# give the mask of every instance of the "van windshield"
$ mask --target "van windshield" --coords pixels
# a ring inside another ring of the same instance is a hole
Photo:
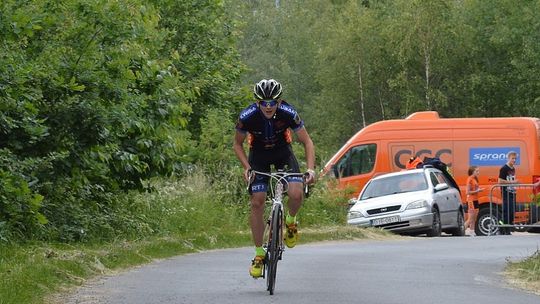
[[[422,172],[384,177],[373,180],[367,185],[360,198],[361,200],[400,193],[419,191],[428,189],[428,185],[425,176]]]

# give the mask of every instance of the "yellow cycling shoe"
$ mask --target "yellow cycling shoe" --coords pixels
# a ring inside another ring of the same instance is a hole
[[[294,224],[287,224],[286,227],[286,231],[284,239],[285,243],[288,248],[292,248],[296,245],[298,238],[298,232],[296,223],[292,223]]]
[[[254,278],[257,278],[262,277],[264,269],[264,256],[255,256],[255,257],[252,261],[252,263],[249,271],[250,275]]]

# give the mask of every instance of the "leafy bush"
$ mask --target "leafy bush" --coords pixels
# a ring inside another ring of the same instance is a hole
[[[14,237],[25,237],[29,238],[34,236],[33,233],[40,228],[36,226],[47,224],[47,220],[39,211],[43,197],[30,191],[28,184],[22,177],[7,171],[0,170],[0,240],[5,241]]]
[[[227,18],[219,1],[154,1],[150,3],[140,0],[115,1],[97,0],[36,1],[2,0],[0,12],[0,155],[0,173],[5,179],[0,190],[0,211],[2,238],[6,240],[34,236],[68,241],[113,236],[129,226],[138,226],[135,217],[124,212],[129,202],[122,196],[129,190],[147,190],[147,180],[153,177],[169,175],[182,170],[182,163],[195,161],[197,156],[189,153],[193,143],[192,133],[198,136],[199,111],[207,102],[222,99],[230,92],[231,83],[241,70],[236,60],[233,44],[234,36],[222,27]],[[121,223],[119,219],[134,219],[132,224]],[[46,225],[42,214],[49,220]]]
[[[312,226],[339,225],[345,224],[346,216],[348,205],[347,203],[350,196],[350,190],[339,190],[331,185],[328,181],[323,180],[318,182],[313,189],[311,189],[309,198],[304,201],[300,214],[300,221],[302,225]]]

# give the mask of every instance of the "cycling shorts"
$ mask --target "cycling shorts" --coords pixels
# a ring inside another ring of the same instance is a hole
[[[268,150],[250,150],[248,160],[250,165],[253,170],[263,172],[271,172],[271,167],[273,164],[275,170],[282,170],[288,173],[300,173],[299,165],[297,160],[290,145],[284,145],[286,146]],[[267,192],[269,177],[262,175],[256,175],[254,181],[250,184],[249,191],[250,194],[258,192]],[[287,177],[288,182],[303,182],[302,177],[295,177]]]

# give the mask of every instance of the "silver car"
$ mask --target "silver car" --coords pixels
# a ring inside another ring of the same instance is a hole
[[[431,167],[416,169],[380,175],[373,178],[367,183],[357,199],[352,201],[354,205],[349,209],[347,217],[348,224],[363,227],[380,227],[401,234],[420,234],[425,233],[429,236],[440,236],[442,231],[457,236],[465,235],[464,219],[459,190],[451,186],[451,181],[438,169]]]

